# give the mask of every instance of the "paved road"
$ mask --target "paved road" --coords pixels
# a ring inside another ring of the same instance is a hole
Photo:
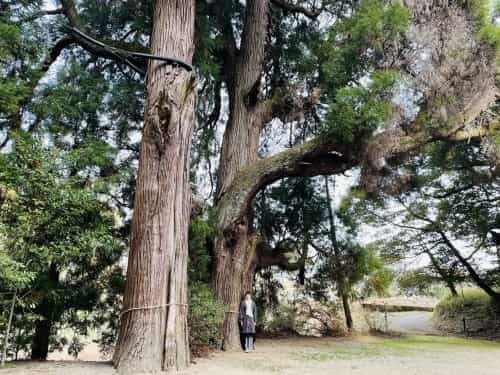
[[[388,324],[389,330],[409,334],[438,334],[439,332],[434,327],[432,320],[432,312],[411,311],[407,312],[388,313]]]

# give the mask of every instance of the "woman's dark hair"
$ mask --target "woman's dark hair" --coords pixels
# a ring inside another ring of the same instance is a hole
[[[250,295],[251,297],[252,295],[252,293],[248,291],[246,292],[245,292],[244,296]]]

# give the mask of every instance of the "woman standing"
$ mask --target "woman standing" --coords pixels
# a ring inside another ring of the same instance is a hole
[[[256,309],[256,305],[252,298],[251,293],[247,291],[243,300],[240,304],[239,314],[239,318],[241,333],[243,337],[244,351],[247,353],[254,350],[254,341],[256,322],[257,318]]]

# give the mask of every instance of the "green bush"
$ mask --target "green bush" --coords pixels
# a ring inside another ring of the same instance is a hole
[[[297,334],[297,310],[295,306],[286,304],[279,304],[278,306],[270,310],[268,315],[262,322],[261,329],[266,332],[270,334]]]
[[[224,319],[225,306],[217,302],[212,290],[208,285],[201,283],[196,283],[190,286],[190,291],[189,302],[190,306],[188,320],[190,335],[190,343],[192,352],[196,355],[202,348],[217,348],[221,346],[222,341],[221,326]]]
[[[343,332],[343,318],[339,315],[341,304],[330,302],[324,302],[322,303],[304,298],[299,298],[290,303],[282,303],[267,312],[261,322],[259,328],[264,332],[273,336],[290,336],[294,335],[311,336],[334,336]]]
[[[463,311],[469,308],[481,308],[488,312],[492,307],[492,301],[491,297],[481,290],[477,289],[465,289],[457,296],[448,295],[439,302],[435,310],[439,315],[452,315],[459,311]]]
[[[500,335],[500,327],[498,323],[500,320],[500,303],[493,299],[481,290],[477,289],[465,289],[457,296],[448,296],[441,300],[436,307],[434,313],[434,318],[439,328],[449,332],[460,333],[465,333],[471,335],[494,337]],[[464,319],[466,327],[464,331]]]

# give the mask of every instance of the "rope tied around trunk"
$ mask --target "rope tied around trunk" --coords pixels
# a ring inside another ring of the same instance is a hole
[[[122,319],[124,315],[133,311],[144,310],[148,310],[164,308],[171,306],[179,306],[188,307],[188,304],[176,303],[170,303],[168,304],[151,306],[135,307],[127,309],[121,312],[120,316],[120,320]]]

